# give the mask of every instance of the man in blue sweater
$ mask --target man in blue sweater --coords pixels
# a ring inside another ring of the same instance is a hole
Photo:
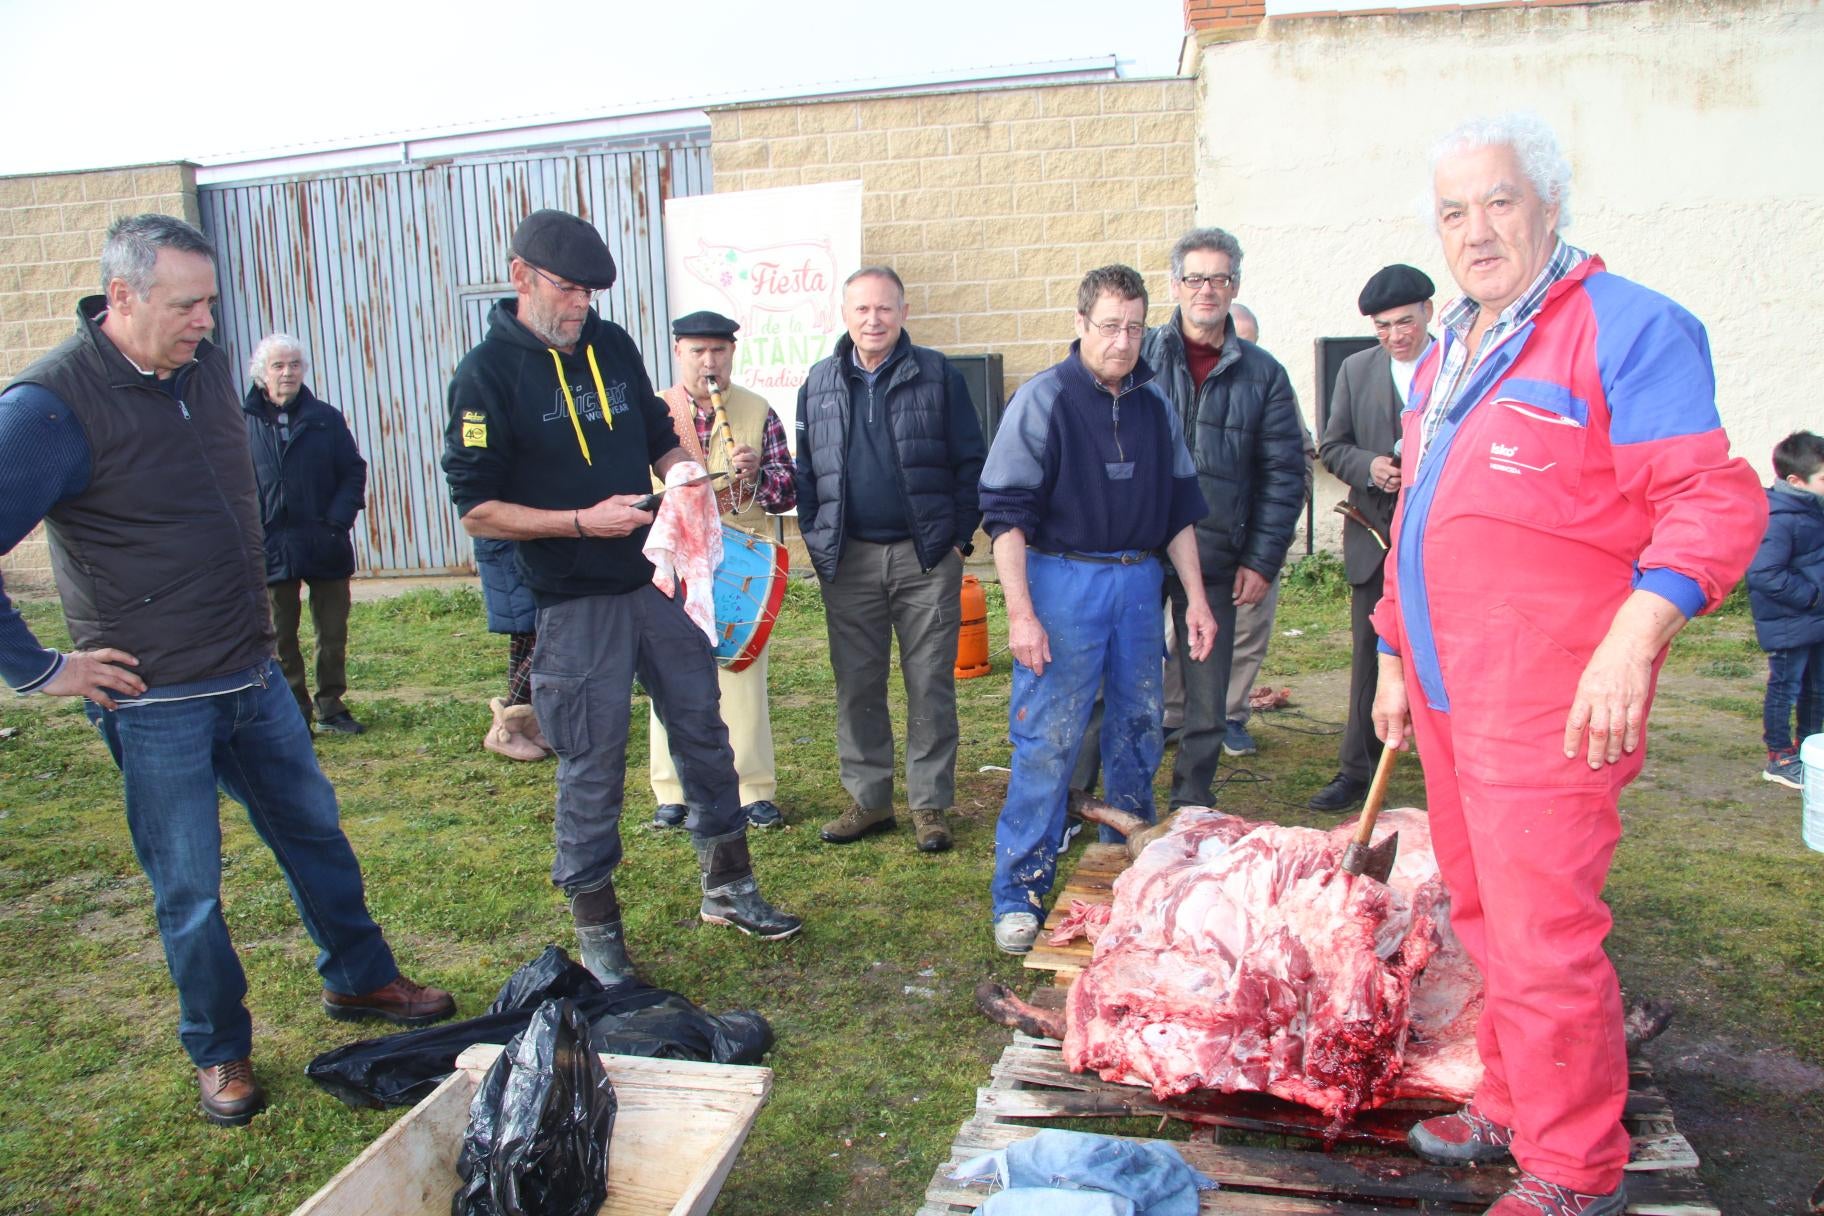
[[[19,693],[79,697],[123,775],[125,814],[135,853],[150,882],[159,933],[179,1000],[179,1038],[195,1066],[203,1116],[220,1125],[245,1125],[266,1104],[253,1076],[246,979],[222,913],[219,788],[241,803],[279,863],[318,954],[324,1011],[337,1020],[377,1018],[410,1027],[453,1014],[452,996],[404,977],[366,906],[360,867],[339,823],[336,795],[317,764],[308,729],[276,661],[255,477],[229,359],[208,341],[217,293],[214,254],[202,233],[173,217],[150,214],[122,218],[111,227],[101,257],[102,294],[80,300],[75,333],[0,393],[0,555],[45,521],[72,651],[43,648],[0,593],[0,676]]]
[[[1010,710],[1013,773],[999,822],[992,894],[996,945],[1006,953],[1026,954],[1037,937],[1042,899],[1052,885],[1063,836],[1070,774],[1100,686],[1107,704],[1100,745],[1107,800],[1120,808],[1153,820],[1152,782],[1163,753],[1160,655],[1163,649],[1161,549],[1187,592],[1185,642],[1194,661],[1206,658],[1215,642],[1216,624],[1205,594],[1193,525],[1208,512],[1176,411],[1140,357],[1147,307],[1145,281],[1129,266],[1092,269],[1079,286],[1077,338],[1065,360],[1033,378],[1015,394],[996,436],[981,478],[981,504],[1006,602],[1010,648],[1016,660]]]

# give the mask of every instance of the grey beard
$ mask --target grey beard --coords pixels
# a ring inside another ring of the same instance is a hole
[[[547,331],[540,325],[536,323],[531,319],[522,317],[521,322],[534,336],[538,338],[548,346],[556,348],[566,344],[559,342],[556,335]]]

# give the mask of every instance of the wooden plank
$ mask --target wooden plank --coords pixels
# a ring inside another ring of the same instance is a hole
[[[292,1216],[420,1216],[432,1212],[447,1212],[458,1181],[455,1166],[476,1082],[472,1074],[459,1069],[295,1210]]]
[[[1063,1062],[1062,1053],[1042,1039],[1007,1047],[990,1072],[996,1082],[1011,1082],[978,1092],[978,1111],[1004,1118],[1038,1119],[1127,1115],[1166,1115],[1195,1123],[1249,1131],[1320,1138],[1330,1123],[1327,1117],[1316,1111],[1266,1095],[1197,1091],[1165,1100],[1155,1099],[1145,1087],[1106,1081],[1092,1074],[1072,1073]],[[1699,1162],[1688,1141],[1657,1119],[1639,1120],[1625,1109],[1623,1120],[1634,1140],[1629,1170],[1694,1169]],[[1404,1147],[1407,1128],[1416,1120],[1449,1108],[1437,1103],[1407,1102],[1360,1113],[1337,1143]],[[1663,1095],[1653,1090],[1630,1093],[1629,1108],[1656,1109],[1665,1106]]]
[[[600,1211],[606,1216],[706,1216],[771,1088],[770,1068],[652,1059],[606,1054],[599,1057],[615,1087],[618,1110],[609,1152],[608,1197]],[[455,1167],[473,1093],[501,1048],[478,1044],[459,1056],[457,1071],[295,1212],[292,1216],[444,1216],[458,1182]]]
[[[1200,1194],[1199,1212],[1231,1216],[1385,1216],[1385,1208],[1296,1195],[1220,1190]],[[975,1211],[994,1192],[991,1184],[984,1182],[966,1183],[953,1180],[948,1175],[955,1165],[947,1163],[938,1169],[926,1193],[926,1204],[916,1216],[948,1216]],[[1419,1207],[1402,1209],[1404,1213],[1451,1211],[1455,1209],[1423,1205]]]
[[[1333,1196],[1360,1201],[1420,1201],[1467,1206],[1480,1212],[1512,1182],[1512,1170],[1498,1167],[1445,1167],[1428,1165],[1411,1156],[1380,1153],[1347,1154],[1183,1142],[1174,1145],[1188,1163],[1226,1187],[1313,1196]],[[1639,1216],[1721,1216],[1691,1170],[1669,1170],[1629,1174],[1629,1213]],[[959,1159],[994,1151],[1042,1130],[975,1117],[963,1124],[951,1151]]]
[[[1064,946],[1052,946],[1047,939],[1068,914],[1073,900],[1094,904],[1111,903],[1113,881],[1131,862],[1124,845],[1093,843],[1086,848],[1082,857],[1066,881],[1042,927],[1038,941],[1022,964],[1029,969],[1059,972],[1059,982],[1064,984],[1092,960],[1093,948],[1087,940],[1080,938]]]

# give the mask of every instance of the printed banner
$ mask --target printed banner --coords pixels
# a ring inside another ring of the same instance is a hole
[[[717,311],[740,323],[732,380],[764,396],[780,417],[794,445],[796,397],[811,365],[828,355],[845,329],[840,310],[842,281],[860,265],[862,183],[855,181],[667,199],[665,206],[668,297],[674,318],[702,309]]]

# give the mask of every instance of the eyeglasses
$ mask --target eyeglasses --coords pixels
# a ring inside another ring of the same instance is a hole
[[[1391,321],[1377,321],[1373,322],[1375,333],[1384,334],[1391,332],[1410,333],[1415,329],[1422,328],[1423,322],[1417,317],[1408,316],[1395,319]]]
[[[592,303],[600,296],[600,289],[592,289],[559,281],[528,262],[527,264],[537,276],[541,278],[558,290],[560,294],[578,297]]]
[[[1137,323],[1123,323],[1116,320],[1099,323],[1089,323],[1090,327],[1100,333],[1103,338],[1111,341],[1124,335],[1130,339],[1139,339],[1145,332],[1145,326]]]
[[[1225,291],[1238,283],[1239,275],[1226,273],[1183,275],[1178,281],[1194,293],[1200,292],[1206,285],[1212,285]]]

